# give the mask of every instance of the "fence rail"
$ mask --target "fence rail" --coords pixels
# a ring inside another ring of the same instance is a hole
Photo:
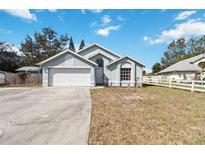
[[[155,76],[151,77],[153,76],[144,76],[143,79],[143,84],[148,85],[153,85],[166,87],[173,88],[188,90],[192,92],[196,91],[199,92],[205,92],[205,81],[197,80],[190,80],[192,81],[184,80],[173,80],[163,79]]]

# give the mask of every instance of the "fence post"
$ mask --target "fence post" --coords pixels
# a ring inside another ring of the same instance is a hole
[[[171,88],[171,79],[169,79],[169,88]]]
[[[156,79],[156,83],[158,86],[159,82],[159,79]]]
[[[192,80],[191,91],[192,92],[194,92],[194,80]]]

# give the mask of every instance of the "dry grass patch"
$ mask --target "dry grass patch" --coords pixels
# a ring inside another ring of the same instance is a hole
[[[42,87],[42,85],[40,84],[0,84],[0,88],[13,87]]]
[[[89,144],[205,144],[205,93],[193,93],[186,91],[166,88],[153,86],[154,87],[134,88],[112,88],[96,89],[91,91],[92,99],[92,114]]]

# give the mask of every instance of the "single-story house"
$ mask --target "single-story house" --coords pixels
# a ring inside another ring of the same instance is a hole
[[[42,68],[30,66],[25,66],[20,68],[19,68],[14,71],[19,72],[23,72],[36,73],[40,73],[41,69]]]
[[[102,85],[106,84],[112,86],[142,86],[142,75],[143,69],[145,65],[137,60],[128,56],[122,56],[108,49],[97,44],[93,44],[77,52],[73,52],[67,49],[58,54],[43,61],[37,64],[42,68],[43,81],[43,86],[91,86]]]
[[[157,73],[157,75],[163,77],[161,78],[165,78],[173,80],[190,80],[198,78],[200,78],[202,81],[205,77],[205,75],[202,69],[199,65],[199,63],[204,62],[205,62],[205,54],[201,54],[194,57],[183,60],[176,63]]]

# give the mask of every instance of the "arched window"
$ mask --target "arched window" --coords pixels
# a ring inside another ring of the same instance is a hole
[[[121,66],[120,75],[121,81],[130,81],[131,79],[131,64],[127,62],[123,63]]]
[[[103,63],[104,63],[102,58],[98,58],[96,61],[96,62],[98,65],[98,67],[103,67]]]

